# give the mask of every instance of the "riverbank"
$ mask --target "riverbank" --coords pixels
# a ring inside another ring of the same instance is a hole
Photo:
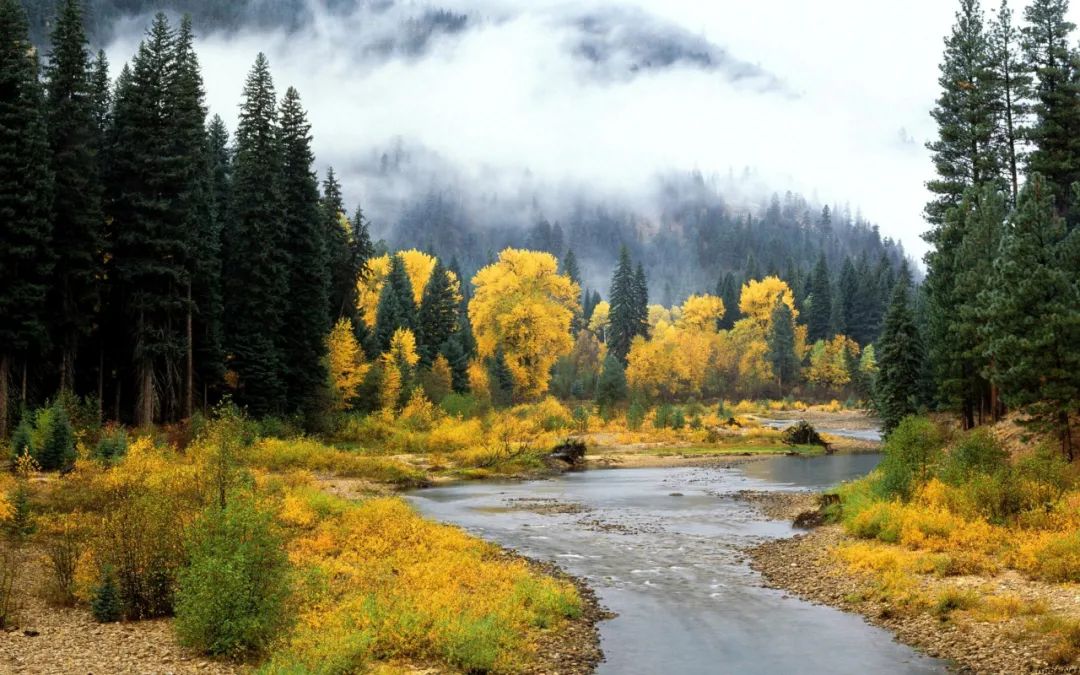
[[[791,538],[765,542],[748,549],[752,568],[761,574],[767,586],[786,591],[802,599],[862,615],[868,622],[891,631],[897,639],[934,657],[949,661],[958,671],[977,673],[1031,673],[1074,672],[1073,656],[1061,651],[1061,640],[1055,629],[1058,624],[1080,617],[1080,585],[1036,582],[1010,570],[993,576],[974,575],[938,576],[931,574],[918,575],[916,584],[899,596],[894,589],[883,589],[880,575],[856,572],[838,554],[843,547],[857,543],[837,525],[825,525]],[[790,521],[808,507],[806,494],[778,493],[764,512]]]

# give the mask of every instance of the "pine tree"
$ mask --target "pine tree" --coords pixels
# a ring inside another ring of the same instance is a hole
[[[808,339],[811,343],[826,339],[830,336],[830,329],[832,317],[832,297],[833,293],[827,261],[823,252],[819,257],[810,277],[807,314],[806,318],[808,334]]]
[[[513,403],[514,391],[514,381],[512,373],[507,365],[504,353],[500,347],[488,361],[489,388],[493,405],[498,408],[504,408],[509,406]]]
[[[266,56],[260,53],[245,83],[239,123],[236,133],[229,216],[225,229],[225,325],[228,350],[232,357],[231,365],[239,380],[238,402],[247,405],[256,416],[281,411],[285,405],[285,388],[281,378],[282,357],[280,339],[288,294],[288,258],[281,207],[282,166],[274,88]]]
[[[609,408],[625,400],[628,394],[627,383],[624,366],[614,355],[609,353],[605,358],[596,387],[596,400],[599,405]]]
[[[37,75],[38,68],[29,40],[25,14],[16,0],[0,0],[0,214],[0,314],[0,439],[7,436],[11,402],[10,383],[14,360],[44,351],[48,344],[48,321],[46,296],[51,278],[52,257],[50,248],[52,185],[48,164],[48,142],[43,121],[43,101]]]
[[[575,253],[572,248],[567,250],[562,262],[562,272],[581,287],[581,274]],[[576,313],[572,321],[571,328],[571,332],[576,335],[585,325],[583,317],[583,309],[587,303],[586,290],[583,289],[581,302],[582,310]]]
[[[903,418],[916,413],[919,408],[923,358],[922,343],[911,306],[909,273],[905,262],[902,268],[886,318],[882,336],[876,350],[879,370],[875,385],[876,406],[882,419],[885,433],[892,432]]]
[[[345,210],[341,188],[333,168],[329,168],[323,186],[323,193],[321,203],[322,226],[330,277],[329,305],[331,318],[335,323],[340,319],[347,318],[355,325],[360,322],[356,306],[356,282],[350,246],[350,235],[345,216]]]
[[[1023,409],[1035,428],[1055,431],[1060,439],[1062,449],[1070,461],[1075,457],[1068,419],[1080,406],[1080,290],[1077,271],[1080,267],[1080,229],[1068,227],[1055,210],[1055,195],[1050,184],[1039,174],[1033,174],[1022,191],[1018,209],[1006,230],[989,288],[982,299],[986,323],[982,331],[995,365],[992,374],[1001,387],[1006,404]]]
[[[297,90],[291,87],[286,92],[279,111],[280,127],[280,141],[283,163],[280,195],[285,234],[290,254],[288,262],[288,293],[281,344],[284,361],[284,378],[289,408],[303,411],[309,418],[315,413],[326,375],[323,364],[325,353],[325,338],[330,321],[329,300],[330,277],[327,262],[324,222],[317,179],[312,167],[314,158],[311,148],[310,127]]]
[[[835,319],[831,326],[831,334],[836,335],[842,334],[852,338],[858,330],[858,324],[861,319],[860,313],[862,309],[859,305],[859,278],[855,267],[850,257],[844,260],[836,287],[833,310]]]
[[[932,115],[938,126],[939,138],[926,145],[933,155],[937,177],[927,183],[927,188],[936,196],[926,207],[926,219],[934,226],[942,225],[948,210],[957,206],[967,188],[987,182],[996,182],[1002,179],[1001,158],[993,142],[997,128],[994,77],[991,67],[991,52],[988,38],[984,31],[984,17],[978,0],[961,0],[950,36],[946,38],[944,55],[939,81],[942,91]],[[937,242],[932,231],[926,238],[933,244]]]
[[[639,315],[639,291],[635,282],[635,274],[628,250],[624,245],[620,252],[619,261],[613,275],[609,296],[610,308],[610,326],[607,337],[608,351],[625,364],[633,338],[640,334]]]
[[[401,328],[416,332],[417,314],[412,286],[400,256],[394,255],[391,259],[391,268],[380,295],[376,313],[376,323],[374,331],[374,340],[379,353],[385,353],[390,347],[390,343],[394,333]]]
[[[1022,43],[1028,69],[1035,74],[1034,124],[1028,131],[1028,137],[1035,145],[1028,162],[1028,171],[1041,173],[1054,193],[1059,212],[1064,212],[1069,203],[1071,184],[1080,180],[1080,74],[1078,70],[1077,55],[1070,47],[1071,35],[1076,25],[1067,20],[1069,0],[1034,0],[1025,10],[1026,25],[1022,30]]]
[[[1008,0],[1003,0],[989,32],[989,46],[999,122],[997,143],[1000,147],[1002,162],[1009,184],[1010,206],[1015,208],[1019,192],[1020,170],[1026,161],[1023,134],[1029,116],[1032,78],[1021,53],[1021,33],[1013,22],[1013,13],[1008,4]]]
[[[458,327],[457,302],[449,273],[438,259],[422,295],[421,303],[417,315],[417,333],[418,349],[421,359],[421,364],[426,368],[430,367],[434,360],[443,350],[448,340],[452,338]]]
[[[728,272],[719,281],[716,294],[723,302],[725,309],[725,313],[718,323],[718,330],[730,330],[741,317],[739,308],[740,286],[733,273]]]
[[[634,297],[634,310],[635,333],[643,337],[648,338],[649,328],[649,295],[647,278],[642,264],[638,263],[635,272],[633,281]]]
[[[71,390],[75,387],[75,365],[80,339],[90,334],[97,318],[95,312],[100,296],[99,281],[103,256],[102,180],[96,153],[100,142],[90,78],[91,68],[80,3],[76,0],[62,0],[51,39],[52,48],[45,73],[47,84],[46,102],[50,165],[55,185],[53,204],[53,249],[57,255],[51,304],[56,313],[55,328],[60,350],[60,389]]]
[[[135,419],[141,426],[154,422],[163,405],[171,411],[178,398],[186,338],[187,284],[190,237],[189,223],[182,208],[187,166],[177,153],[180,143],[174,86],[176,78],[175,37],[164,15],[157,15],[133,62],[128,75],[119,81],[116,98],[112,164],[108,179],[110,212],[115,233],[113,256],[115,295],[121,306],[128,330],[127,345],[135,378]]]
[[[204,222],[202,239],[194,248],[196,267],[194,279],[194,308],[196,315],[194,342],[195,376],[202,389],[202,402],[205,407],[211,403],[212,392],[217,392],[224,381],[225,373],[223,273],[223,230],[229,216],[229,195],[231,188],[231,159],[229,147],[229,134],[222,119],[215,114],[207,127],[207,174],[206,193],[210,209],[210,218]]]
[[[790,307],[782,301],[778,301],[772,313],[766,338],[767,350],[767,358],[776,379],[780,396],[784,397],[785,383],[790,388],[798,378],[800,369],[800,362],[795,350],[795,332],[794,317]]]
[[[441,353],[447,360],[451,369],[452,390],[457,393],[466,393],[469,389],[469,378],[468,374],[469,360],[469,355],[462,345],[463,335],[461,331],[457,331],[444,345]]]
[[[212,382],[206,378],[223,375],[223,353],[219,344],[207,343],[206,338],[215,334],[215,326],[220,326],[220,268],[221,228],[215,212],[209,140],[206,124],[205,97],[198,59],[194,49],[194,36],[190,16],[184,16],[176,37],[175,50],[175,75],[168,89],[172,119],[170,139],[174,145],[172,152],[179,164],[174,218],[187,234],[186,315],[186,367],[181,414],[188,419],[194,411],[197,373],[205,386]],[[206,363],[203,359],[215,359],[218,363]]]

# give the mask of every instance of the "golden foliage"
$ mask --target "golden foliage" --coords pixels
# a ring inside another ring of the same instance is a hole
[[[352,323],[349,319],[340,319],[327,337],[327,369],[332,389],[334,409],[340,411],[348,410],[351,406],[350,401],[356,397],[358,390],[371,366],[365,362],[363,353],[355,336]]]
[[[806,377],[811,383],[819,385],[839,388],[851,383],[851,375],[848,363],[857,363],[860,355],[860,349],[857,343],[843,335],[836,335],[830,340],[822,340],[815,343],[811,350],[810,359],[810,365],[806,372]]]
[[[538,398],[546,392],[552,366],[559,357],[569,353],[573,345],[569,330],[574,313],[579,311],[580,287],[569,278],[558,273],[558,264],[554,256],[546,253],[513,249],[505,249],[497,262],[480,270],[472,280],[477,290],[469,305],[469,316],[475,331],[478,351],[483,358],[492,357],[501,348],[515,383],[515,391],[524,398]]]
[[[370,259],[368,263],[368,272],[366,277],[357,281],[357,306],[365,323],[372,328],[375,324],[379,298],[391,267],[389,254]],[[428,282],[436,264],[436,258],[426,253],[414,249],[397,252],[395,255],[401,259],[413,290],[414,302],[419,305]],[[454,296],[460,303],[461,297],[460,281],[454,272],[448,271]]]
[[[771,321],[771,317],[778,300],[784,302],[790,309],[794,320],[798,319],[798,312],[795,307],[794,296],[789,286],[776,276],[768,276],[761,280],[751,280],[742,286],[740,298],[740,310],[742,314],[767,329]]]
[[[606,342],[607,331],[610,323],[610,304],[606,301],[600,301],[594,308],[592,315],[589,322],[588,329],[602,341]]]
[[[717,324],[725,314],[725,309],[722,299],[711,295],[692,295],[684,302],[679,320],[678,327],[685,329],[703,331],[715,331]]]

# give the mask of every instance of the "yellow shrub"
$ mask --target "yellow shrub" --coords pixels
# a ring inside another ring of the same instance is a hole
[[[455,418],[444,418],[434,427],[428,436],[426,444],[429,452],[452,453],[466,448],[483,438],[484,431],[481,421],[477,419],[463,420]]]
[[[456,528],[425,521],[399,499],[375,499],[359,505],[347,505],[340,515],[324,520],[311,534],[295,539],[290,546],[290,560],[319,579],[296,601],[301,604],[297,625],[273,657],[268,671],[357,671],[370,659],[385,655],[418,660],[446,662],[465,671],[515,672],[534,650],[537,631],[580,613],[580,601],[571,586],[535,575],[523,561],[506,559],[496,547],[471,537]]]

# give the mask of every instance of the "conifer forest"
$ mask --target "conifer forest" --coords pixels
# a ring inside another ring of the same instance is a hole
[[[0,464],[0,672],[488,673],[1067,672],[1080,666],[1080,104],[1080,9],[1063,0],[917,0],[906,7],[765,0],[760,7],[596,0],[578,6],[513,0],[438,3],[160,0],[0,0]],[[806,22],[823,23],[821,41],[809,38]]]

